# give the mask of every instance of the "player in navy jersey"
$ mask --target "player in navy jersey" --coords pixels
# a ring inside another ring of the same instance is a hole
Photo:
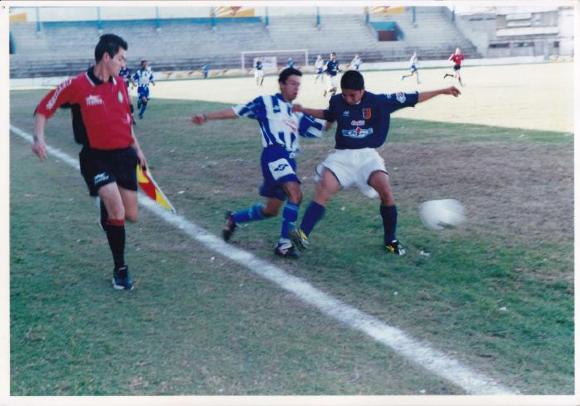
[[[294,112],[292,102],[298,95],[302,73],[294,68],[285,68],[279,76],[280,93],[269,96],[260,96],[246,104],[241,104],[225,110],[195,115],[191,121],[199,125],[211,120],[244,117],[257,120],[261,131],[263,150],[261,156],[261,165],[263,182],[259,190],[261,196],[266,197],[266,204],[256,203],[247,209],[227,213],[222,237],[228,242],[234,232],[238,224],[277,216],[283,205],[281,234],[275,249],[275,254],[284,257],[298,257],[297,252],[290,239],[289,232],[294,229],[302,196],[301,183],[296,173],[296,164],[295,157],[299,149],[298,136],[310,138],[321,136],[324,122],[302,113]]]
[[[125,65],[126,66],[123,66],[119,73],[119,77],[121,77],[122,78],[128,91],[130,84],[134,84],[132,78],[131,69],[129,68]],[[135,121],[133,117],[134,107],[132,103],[130,103],[131,118],[132,124],[135,124]]]
[[[338,73],[340,72],[339,63],[336,58],[336,54],[333,52],[330,53],[330,58],[327,62],[325,66],[325,71],[327,83],[327,89],[325,90],[323,96],[325,97],[329,92],[333,96],[336,92],[338,85]]]
[[[134,74],[133,79],[137,83],[138,98],[138,102],[137,107],[139,110],[139,118],[142,119],[148,103],[150,99],[149,84],[155,85],[154,76],[152,71],[148,64],[148,60],[142,60],[140,67]]]
[[[294,62],[293,58],[289,57],[287,61],[287,66],[285,67],[290,68],[294,68],[295,66],[295,60]]]
[[[128,45],[122,38],[113,34],[106,34],[101,36],[95,50],[95,65],[90,67],[86,72],[64,82],[45,96],[38,105],[35,112],[34,142],[31,149],[42,161],[47,156],[44,132],[47,120],[54,115],[58,108],[66,104],[71,107],[75,140],[84,146],[79,154],[80,170],[88,187],[90,195],[100,197],[101,225],[106,234],[114,261],[113,288],[121,290],[131,290],[133,285],[124,256],[125,248],[125,220],[135,222],[138,216],[136,167],[138,163],[143,167],[147,165],[145,157],[132,130],[128,94],[126,86],[118,75],[119,71],[126,63],[125,55]]]
[[[346,71],[341,80],[342,94],[336,95],[330,99],[328,108],[324,110],[303,108],[300,104],[294,106],[295,110],[332,122],[337,121],[335,152],[331,153],[317,168],[317,172],[320,177],[316,187],[315,197],[306,210],[299,228],[291,232],[291,238],[298,249],[304,249],[308,244],[308,238],[317,222],[323,217],[326,204],[333,195],[342,189],[355,185],[368,197],[379,196],[381,201],[380,212],[382,217],[384,232],[384,242],[387,252],[404,256],[405,250],[396,237],[397,211],[388,174],[383,160],[376,150],[386,141],[389,128],[390,114],[401,108],[410,107],[439,95],[452,95],[456,97],[461,93],[454,87],[424,92],[385,94],[374,94],[364,90],[364,77],[357,71]]]
[[[257,58],[255,63],[254,70],[254,74],[257,86],[262,86],[264,78],[263,64],[261,60]]]

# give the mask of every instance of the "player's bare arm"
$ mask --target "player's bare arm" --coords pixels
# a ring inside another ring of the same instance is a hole
[[[419,95],[418,99],[418,103],[420,103],[428,100],[436,96],[441,95],[451,95],[455,97],[457,97],[462,93],[456,87],[452,86],[452,87],[445,88],[431,91],[420,92]]]
[[[239,118],[231,108],[223,110],[206,113],[203,113],[194,115],[191,119],[194,124],[200,125],[210,120],[229,119],[234,119]]]
[[[306,108],[299,104],[294,104],[293,107],[293,111],[296,112],[301,112],[312,116],[319,119],[325,119],[324,116],[324,110],[320,109],[316,109]]]
[[[40,114],[35,114],[35,120],[33,142],[31,148],[34,154],[38,156],[40,160],[44,160],[47,156],[46,149],[46,145],[45,141],[44,130],[46,123],[47,119],[44,115]]]

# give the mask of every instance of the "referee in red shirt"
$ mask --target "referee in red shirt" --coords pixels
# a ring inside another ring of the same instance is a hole
[[[132,129],[129,96],[123,80],[118,76],[119,72],[126,64],[127,43],[119,36],[112,34],[106,34],[101,36],[95,48],[95,56],[96,64],[83,73],[62,83],[43,98],[35,110],[34,142],[31,149],[42,161],[47,155],[44,131],[47,120],[63,105],[71,107],[75,140],[84,146],[79,154],[80,169],[91,195],[100,197],[101,217],[101,224],[107,236],[114,262],[113,287],[120,290],[132,290],[133,282],[124,259],[125,243],[125,220],[136,221],[138,214],[136,166],[146,167],[147,162]]]
[[[458,81],[461,86],[463,86],[463,83],[462,83],[460,71],[462,62],[464,59],[464,55],[461,51],[460,48],[456,48],[455,52],[451,54],[449,58],[448,57],[448,61],[453,61],[454,65],[453,67],[454,73],[452,74],[446,73],[443,78],[447,78],[448,76],[455,77]]]

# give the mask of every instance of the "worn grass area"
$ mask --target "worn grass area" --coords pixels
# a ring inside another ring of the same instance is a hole
[[[87,212],[92,207],[78,173],[54,163],[40,164],[28,155],[20,140],[12,139],[11,209],[12,231],[11,285],[12,394],[190,393],[195,394],[410,394],[426,388],[427,393],[459,393],[452,386],[400,365],[404,362],[361,337],[315,315],[297,301],[221,259],[145,214],[140,225],[130,228],[129,262],[137,269],[138,286],[133,295],[120,295],[108,287],[109,254],[102,235]],[[409,255],[400,258],[386,256],[380,248],[382,229],[377,203],[351,190],[338,195],[328,206],[327,215],[312,235],[313,247],[297,262],[277,261],[282,267],[329,293],[428,342],[503,383],[529,394],[573,394],[573,142],[570,134],[458,124],[444,124],[394,118],[388,144],[381,150],[390,171],[400,212],[399,238],[409,246]],[[224,210],[245,207],[258,199],[260,141],[254,121],[213,122],[201,127],[189,126],[191,112],[224,107],[213,103],[155,100],[136,129],[155,176],[181,214],[218,234]],[[466,204],[469,222],[458,230],[435,233],[422,228],[415,207],[427,199],[454,197]],[[271,251],[279,230],[278,219],[240,227],[232,244],[277,262]],[[299,164],[307,203],[313,192],[312,169],[332,148],[332,136],[322,140],[304,142]],[[13,92],[11,123],[27,131],[33,130],[30,115],[41,92]],[[60,112],[48,125],[48,142],[74,155],[79,148],[73,144],[68,113]],[[139,371],[116,380],[107,366],[114,360],[116,371]],[[40,184],[30,179],[43,173]]]

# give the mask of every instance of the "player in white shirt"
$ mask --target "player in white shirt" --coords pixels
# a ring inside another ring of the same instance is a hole
[[[360,54],[355,54],[355,55],[351,62],[350,61],[349,69],[359,71],[362,64],[362,60],[359,55]]]
[[[417,84],[420,84],[418,69],[418,58],[416,52],[414,52],[409,61],[410,67],[409,66],[410,72],[411,73],[404,75],[401,76],[401,80],[403,80],[407,77],[412,77],[410,76],[416,75],[416,78]]]
[[[320,78],[322,82],[323,81],[324,69],[325,63],[321,55],[318,55],[314,65],[316,74],[314,83],[315,82],[316,84]]]

